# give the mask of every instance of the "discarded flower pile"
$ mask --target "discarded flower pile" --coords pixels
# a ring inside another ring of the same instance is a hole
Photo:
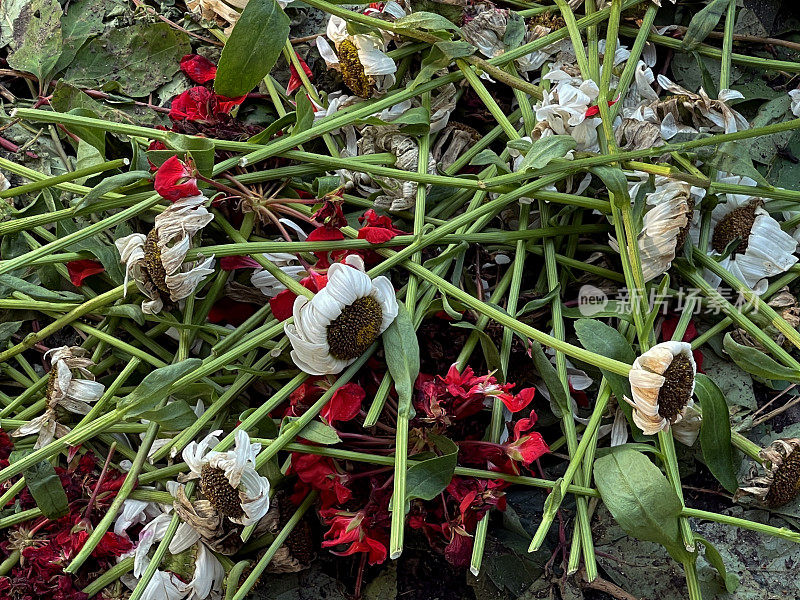
[[[0,4],[0,573],[0,599],[240,600],[278,594],[366,597],[595,597],[593,588],[617,598],[767,597],[792,584],[800,511],[800,306],[798,302],[800,61],[791,7],[714,0],[698,3],[635,0],[484,3],[393,1],[347,6],[322,0],[179,1],[170,3],[21,0]],[[773,584],[748,575],[768,562],[738,548],[765,535],[784,543]],[[756,532],[734,551],[727,547],[721,526]]]

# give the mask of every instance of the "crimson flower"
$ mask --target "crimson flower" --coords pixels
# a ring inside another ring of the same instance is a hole
[[[282,291],[274,297],[269,299],[270,306],[274,317],[282,322],[292,316],[293,307],[297,294],[287,289]],[[327,285],[327,276],[323,275],[311,270],[308,277],[301,279],[299,283],[304,287],[315,293]]]
[[[307,237],[306,241],[336,241],[344,239],[344,235],[338,228],[323,226],[315,229]],[[317,258],[316,269],[322,269],[327,268],[333,263],[343,259],[349,253],[345,250],[338,250],[336,251],[315,251],[314,253]]]
[[[549,447],[538,432],[532,432],[522,436],[522,434],[532,429],[536,421],[536,415],[532,413],[532,418],[521,419],[514,425],[514,440],[504,445],[505,452],[512,460],[527,466],[545,454],[549,452]]]
[[[363,224],[358,233],[358,239],[365,239],[371,243],[378,244],[387,242],[398,235],[407,233],[393,226],[391,217],[378,215],[373,209],[368,209],[363,216],[359,217],[359,222]]]
[[[336,390],[331,399],[323,408],[320,414],[323,419],[330,425],[337,421],[343,422],[350,421],[358,415],[367,392],[359,385],[353,382],[348,382]],[[301,414],[324,394],[328,387],[324,378],[314,377],[300,385],[290,396],[293,414],[297,415]]]
[[[194,175],[190,166],[178,159],[177,156],[173,156],[168,159],[159,167],[154,179],[154,187],[156,192],[164,198],[173,202],[185,197],[191,197],[200,195],[196,177]]]
[[[74,286],[79,287],[83,284],[84,279],[92,275],[102,273],[105,269],[101,263],[93,260],[84,259],[67,262],[67,269],[71,281]]]
[[[232,99],[220,96],[203,86],[197,86],[185,91],[173,99],[169,114],[170,119],[177,121],[187,120],[201,123],[214,124],[218,122],[221,116],[229,114],[233,108],[242,103],[246,96]]]
[[[203,84],[213,80],[215,78],[217,69],[213,62],[202,56],[194,54],[184,55],[180,62],[180,68],[191,80],[197,83]]]
[[[223,271],[232,271],[236,269],[253,268],[259,267],[259,264],[255,260],[248,256],[229,256],[220,258],[220,265]]]
[[[286,93],[290,95],[302,85],[302,81],[294,64],[290,62],[290,78],[287,86]],[[312,72],[310,68],[302,58],[295,52],[301,66],[305,74],[310,80],[313,79]]]
[[[235,326],[240,325],[256,312],[256,305],[246,302],[238,301],[227,297],[223,297],[214,304],[209,311],[207,318],[210,323],[217,324],[229,324]]]
[[[296,473],[301,481],[309,485],[320,492],[320,498],[323,506],[330,506],[335,503],[341,504],[347,502],[352,496],[351,490],[346,486],[350,478],[346,473],[340,472],[333,459],[312,454],[292,453],[290,472]]]
[[[332,552],[339,556],[346,556],[358,553],[367,553],[367,560],[370,565],[380,564],[387,559],[387,548],[385,542],[385,533],[379,529],[370,529],[371,519],[365,510],[354,513],[331,508],[320,511],[320,515],[326,525],[330,525],[330,529],[325,533],[321,547],[328,548],[340,545],[349,544],[348,548],[340,552]]]
[[[322,200],[323,206],[313,214],[312,219],[322,224],[325,228],[338,230],[338,228],[343,227],[347,225],[347,221],[343,213],[342,204],[341,192],[326,195]],[[341,232],[337,232],[341,235]]]

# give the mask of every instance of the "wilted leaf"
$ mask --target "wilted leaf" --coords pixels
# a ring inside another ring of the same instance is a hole
[[[61,53],[62,45],[61,19],[63,13],[57,0],[32,0],[29,4],[25,5],[13,23],[13,51],[8,56],[8,64],[12,68],[34,74],[43,83],[52,73]]]

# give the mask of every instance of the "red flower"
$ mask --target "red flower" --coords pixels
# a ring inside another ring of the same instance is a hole
[[[216,123],[221,115],[228,115],[233,108],[243,102],[245,96],[232,99],[217,95],[204,86],[197,86],[187,90],[173,99],[169,114],[170,119],[177,121],[186,120],[211,124]]]
[[[347,225],[347,221],[343,213],[342,205],[343,201],[339,193],[327,194],[323,199],[323,206],[313,214],[312,219],[323,224],[325,228],[337,230]]]
[[[270,305],[274,317],[282,322],[292,316],[294,302],[297,297],[295,293],[287,289],[281,292],[269,300]],[[327,276],[319,274],[311,270],[309,276],[300,280],[301,285],[315,293],[327,285]]]
[[[512,460],[527,466],[543,455],[549,452],[549,447],[538,432],[533,432],[526,435],[521,435],[533,427],[536,421],[536,417],[534,413],[531,418],[525,419],[521,419],[514,425],[514,441],[504,445],[505,452]]]
[[[308,236],[306,241],[312,242],[315,241],[336,241],[344,239],[344,234],[339,229],[326,226],[322,226],[312,231]],[[314,253],[318,260],[315,266],[319,269],[323,269],[347,255],[347,250],[338,250],[336,251],[315,251]]]
[[[324,535],[322,547],[327,548],[345,544],[350,544],[346,550],[332,553],[339,556],[345,556],[357,553],[367,553],[369,565],[380,564],[387,559],[387,546],[379,538],[385,538],[385,534],[379,530],[373,530],[369,528],[371,519],[364,510],[354,513],[332,509],[319,511],[324,522],[331,527]]]
[[[184,163],[175,156],[172,156],[163,163],[156,173],[154,180],[154,187],[156,192],[169,201],[174,202],[181,198],[201,195],[197,185],[197,181],[188,165]]]
[[[291,94],[303,84],[293,62],[290,65],[290,78],[287,87],[286,93]],[[312,72],[304,60],[295,52],[301,66],[305,74],[310,80],[313,79]]]
[[[220,265],[223,271],[231,271],[236,269],[253,268],[259,267],[259,264],[255,260],[248,256],[229,256],[220,258]]]
[[[246,320],[256,312],[256,306],[250,303],[234,300],[224,296],[213,305],[208,314],[208,322],[216,324],[229,324],[235,326],[241,325]]]
[[[387,216],[380,216],[372,209],[368,209],[359,220],[362,226],[358,233],[358,239],[365,239],[373,244],[378,244],[387,242],[397,235],[406,234],[403,231],[393,226],[391,218]]]
[[[310,485],[320,492],[320,496],[323,506],[329,506],[334,503],[344,504],[352,497],[352,491],[345,486],[349,481],[349,476],[345,473],[341,473],[332,459],[311,454],[293,453],[291,460],[291,467],[290,471],[296,473],[301,481]]]
[[[99,543],[92,553],[92,556],[99,558],[114,558],[119,557],[128,552],[133,546],[132,542],[128,539],[111,532],[106,532],[101,539]]]
[[[366,395],[365,390],[359,385],[352,382],[348,382],[335,391],[331,399],[323,408],[320,414],[325,421],[330,425],[337,421],[348,421],[354,418],[358,415]]]
[[[213,80],[216,75],[217,68],[211,61],[204,57],[194,54],[184,55],[180,62],[180,68],[190,79],[197,83],[203,84]]]
[[[74,286],[79,287],[83,284],[84,279],[92,275],[101,273],[105,270],[103,266],[100,262],[92,260],[85,259],[83,260],[69,261],[67,264],[67,268],[71,281]]]

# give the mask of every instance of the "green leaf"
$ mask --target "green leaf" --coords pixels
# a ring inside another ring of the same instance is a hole
[[[427,500],[431,500],[443,492],[452,479],[457,462],[458,447],[454,442],[442,436],[431,434],[429,438],[443,454],[421,461],[408,468],[406,479],[406,501],[416,498]]]
[[[140,306],[135,304],[124,304],[120,305],[112,306],[107,309],[107,316],[117,316],[131,319],[140,326],[144,326],[145,322],[145,318]]]
[[[571,409],[570,402],[564,384],[560,379],[556,370],[545,354],[541,346],[538,342],[530,341],[531,354],[535,368],[544,382],[550,394],[550,404],[552,412],[560,419],[564,414],[571,414]]]
[[[22,325],[24,321],[9,321],[0,323],[0,342],[3,342],[8,339],[18,331]]]
[[[411,403],[413,387],[420,370],[420,357],[418,340],[413,323],[403,303],[398,302],[398,316],[383,334],[383,344],[388,369],[398,394],[398,414],[407,418],[412,418],[413,409]]]
[[[179,431],[187,428],[193,424],[197,419],[195,412],[185,400],[173,400],[161,407],[143,412],[136,415],[136,419],[144,419],[157,422],[165,431]]]
[[[214,144],[213,140],[169,132],[166,136],[165,142],[167,146],[175,150],[180,154],[188,155],[193,161],[201,174],[207,177],[211,176],[213,170],[214,160]]]
[[[320,421],[311,420],[297,435],[311,442],[327,445],[331,445],[339,443],[342,441],[339,437],[335,428]],[[290,423],[299,419],[299,417],[285,417],[281,424],[281,430]]]
[[[62,35],[61,26],[62,10],[57,0],[32,0],[29,4],[25,5],[13,23],[13,51],[8,56],[8,65],[14,69],[34,74],[41,83],[48,79],[57,63],[62,50]]]
[[[516,12],[509,12],[509,14],[503,39],[503,43],[506,49],[514,49],[521,45],[524,40],[526,32],[525,20]]]
[[[482,150],[470,161],[470,165],[480,166],[491,165],[495,165],[500,173],[509,173],[509,165],[504,161],[493,151],[489,148]]]
[[[120,400],[120,406],[129,407],[127,416],[132,417],[150,410],[154,410],[159,402],[167,396],[171,385],[185,375],[197,369],[202,364],[202,360],[195,358],[190,358],[179,362],[156,369],[148,374],[132,392]]]
[[[560,297],[560,284],[558,284],[544,296],[528,302],[517,312],[516,316],[518,317],[552,304],[553,299]]]
[[[738,488],[737,473],[738,469],[734,463],[734,457],[731,444],[730,418],[728,406],[720,389],[710,378],[702,374],[696,374],[696,380],[695,393],[699,399],[702,410],[702,423],[699,437],[704,460],[714,476],[731,494]]]
[[[57,73],[69,66],[83,44],[90,38],[102,33],[104,29],[103,19],[107,3],[103,0],[78,0],[68,4],[61,20],[61,32],[63,43],[61,53],[53,72]]]
[[[795,383],[800,383],[800,371],[782,365],[777,362],[758,349],[739,344],[733,340],[730,333],[726,333],[723,342],[724,349],[735,363],[743,370],[758,377],[769,380],[780,380]]]
[[[166,23],[152,23],[140,22],[127,27],[110,29],[102,35],[91,40],[80,49],[71,64],[64,72],[63,79],[72,85],[103,89],[107,91],[120,91],[132,97],[143,97],[169,81],[178,70],[181,58],[192,51],[187,34],[176,30]]]
[[[115,246],[107,242],[105,236],[90,236],[74,243],[65,248],[65,251],[74,252],[86,251],[92,253],[102,264],[110,278],[117,284],[122,284],[124,277],[119,255]],[[64,236],[76,232],[86,224],[82,221],[75,221],[67,219],[59,220],[56,226],[57,235]],[[116,240],[125,236],[115,236]]]
[[[48,519],[55,520],[67,514],[68,510],[68,499],[60,480],[52,464],[46,459],[23,471],[26,484],[37,506]]]
[[[477,48],[467,42],[462,40],[463,41],[441,41],[434,44],[445,56],[451,59],[462,58],[472,55],[477,51]]]
[[[687,50],[692,50],[699,46],[714,29],[719,22],[722,16],[727,10],[728,6],[732,0],[712,0],[708,5],[694,15],[691,20],[683,39],[683,47]]]
[[[260,144],[269,140],[272,135],[288,126],[293,124],[297,118],[297,114],[293,111],[277,119],[264,129],[247,140],[249,143]]]
[[[452,30],[458,31],[459,29],[455,24],[439,14],[423,11],[417,11],[397,20],[395,24],[400,28],[413,29],[421,29],[433,31]]]
[[[518,171],[524,171],[530,169],[538,169],[542,168],[555,159],[562,158],[571,150],[576,147],[576,142],[571,136],[565,135],[554,135],[541,138],[532,143],[530,147],[527,151]]]
[[[289,36],[289,20],[276,0],[252,0],[248,2],[223,49],[218,65],[214,86],[216,93],[231,98],[239,97],[250,92],[270,72],[281,53]]]
[[[314,117],[314,110],[307,94],[303,93],[296,95],[296,123],[291,132],[291,135],[297,135],[309,129],[313,125]]]
[[[710,541],[695,533],[694,536],[695,541],[702,543],[705,548],[705,558],[717,571],[725,586],[727,592],[731,593],[735,592],[739,585],[739,579],[735,574],[727,572],[723,559],[719,552]]]
[[[67,291],[59,291],[47,289],[43,287],[29,282],[9,274],[1,274],[0,279],[0,297],[5,297],[9,294],[2,288],[21,292],[35,299],[45,301],[66,302],[83,301],[84,299],[82,295]]]
[[[659,543],[665,547],[672,557],[679,561],[687,558],[688,554],[681,539],[678,518],[682,508],[681,503],[673,487],[661,471],[644,454],[623,446],[614,447],[607,455],[597,459],[594,465],[594,474],[597,487],[604,503],[624,531],[637,539]]]
[[[81,207],[90,206],[103,195],[135,182],[145,179],[149,180],[151,175],[149,171],[130,171],[106,177],[93,188],[78,202],[76,206]]]
[[[630,203],[630,199],[627,181],[625,174],[620,168],[608,166],[600,166],[589,169],[592,173],[601,179],[606,186],[609,192],[613,194],[615,203],[619,206],[624,206]]]

